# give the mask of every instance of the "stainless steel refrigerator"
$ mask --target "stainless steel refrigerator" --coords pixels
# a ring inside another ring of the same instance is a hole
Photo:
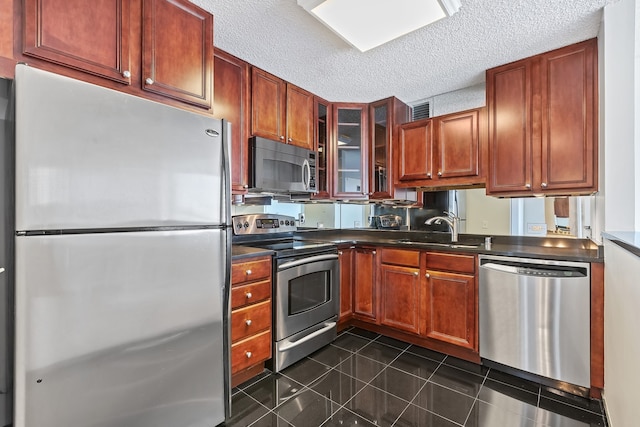
[[[15,81],[15,427],[107,427],[214,426],[224,420],[228,377],[228,350],[226,340],[230,261],[228,127],[225,122],[21,65],[17,66]]]

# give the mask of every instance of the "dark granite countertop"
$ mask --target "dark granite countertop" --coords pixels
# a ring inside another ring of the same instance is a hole
[[[398,247],[425,250],[497,255],[544,259],[580,261],[585,262],[604,262],[603,247],[588,239],[582,239],[555,237],[544,238],[536,237],[510,236],[491,236],[491,247],[485,247],[485,236],[461,234],[457,245],[450,247],[442,245],[450,243],[450,233],[429,233],[414,231],[391,231],[364,229],[340,230],[301,230],[296,234],[297,238],[332,242],[340,245],[368,244],[372,245]]]
[[[262,256],[271,256],[274,252],[271,250],[261,248],[257,248],[241,245],[232,245],[232,259],[235,260],[246,258]]]

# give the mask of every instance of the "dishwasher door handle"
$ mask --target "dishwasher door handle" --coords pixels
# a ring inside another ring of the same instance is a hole
[[[484,268],[484,269],[502,272],[514,274],[518,274],[518,268],[514,266],[510,265],[506,265],[498,263],[493,262],[489,262],[481,265],[480,268]]]

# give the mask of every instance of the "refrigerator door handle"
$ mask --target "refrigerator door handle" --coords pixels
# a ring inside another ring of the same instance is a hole
[[[231,221],[231,168],[230,149],[229,145],[231,142],[232,128],[231,123],[223,119],[222,124],[223,129],[222,136],[222,156],[223,162],[222,166],[223,200],[221,204],[222,210],[222,223],[225,225],[229,225]]]

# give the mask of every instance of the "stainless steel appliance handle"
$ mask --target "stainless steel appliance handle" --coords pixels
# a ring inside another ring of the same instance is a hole
[[[288,342],[284,345],[279,348],[278,351],[283,352],[302,344],[307,341],[308,341],[321,334],[335,327],[337,322],[329,322],[324,324],[324,327],[308,335],[301,339],[294,342]]]
[[[231,143],[232,129],[231,123],[224,120],[222,122],[223,129],[222,148],[223,166],[222,164],[223,174],[223,213],[223,224],[230,224],[231,220],[231,168],[230,149],[229,144]]]
[[[309,257],[304,258],[284,263],[277,267],[279,271],[290,268],[305,264],[321,261],[328,260],[338,259],[340,257],[336,254],[329,254],[325,255],[320,255]]]
[[[518,270],[517,267],[510,265],[505,265],[497,263],[492,262],[490,263],[486,263],[481,265],[480,268],[508,273],[514,274],[518,274]]]
[[[310,185],[311,177],[311,172],[310,165],[307,159],[306,158],[303,162],[303,168],[302,166],[303,175],[302,180],[303,178],[303,183],[304,189],[308,190]]]

